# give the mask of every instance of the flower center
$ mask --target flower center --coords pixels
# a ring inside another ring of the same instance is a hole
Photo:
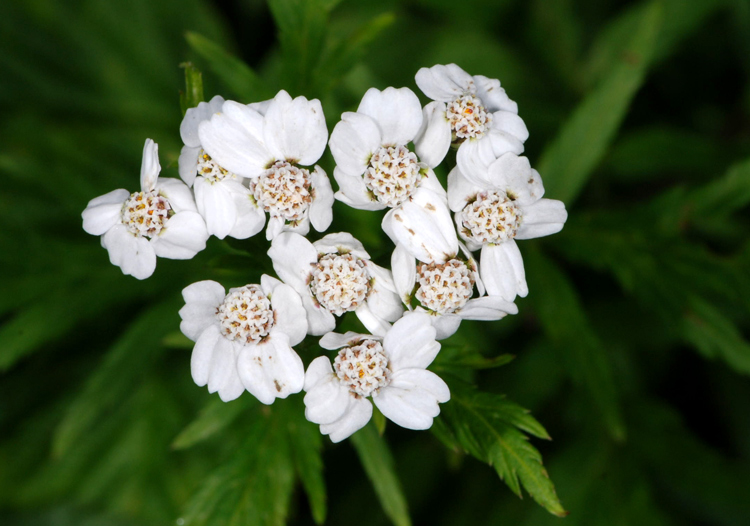
[[[447,117],[450,122],[451,128],[457,139],[479,138],[483,136],[490,127],[493,115],[486,110],[477,97],[467,94],[456,99],[448,105],[447,112]]]
[[[157,189],[146,192],[139,192],[131,194],[124,204],[121,213],[121,220],[129,232],[140,237],[156,237],[165,226],[168,220],[174,213],[168,200],[163,196],[159,195]]]
[[[348,388],[356,396],[366,397],[371,395],[376,396],[380,388],[387,386],[390,382],[391,371],[388,367],[388,360],[384,352],[382,345],[379,341],[366,339],[362,341],[357,345],[341,349],[334,361],[334,368],[338,377]]]
[[[248,285],[226,295],[224,301],[217,309],[216,315],[219,321],[221,331],[226,338],[232,341],[237,341],[241,343],[256,343],[269,334],[274,322],[274,313],[269,300],[258,285]]]
[[[311,178],[308,170],[299,168],[286,161],[278,161],[259,177],[250,181],[250,189],[256,199],[271,216],[280,217],[289,222],[298,221],[304,218],[312,200],[311,189]]]
[[[419,265],[417,270],[418,274],[417,279],[419,286],[415,295],[424,307],[441,315],[454,312],[464,306],[471,297],[473,293],[474,280],[471,271],[465,263],[457,259],[452,259],[443,264],[433,263]]]
[[[215,161],[202,149],[198,157],[197,170],[197,174],[212,183],[219,182],[227,178],[237,179],[237,176],[233,173],[223,168]]]
[[[517,204],[503,193],[489,192],[480,192],[473,203],[466,205],[462,211],[462,218],[461,222],[464,228],[464,233],[478,243],[499,243],[507,241],[513,238],[521,224],[522,218],[521,211]]]
[[[396,147],[382,147],[374,152],[363,175],[364,181],[369,190],[374,194],[378,201],[390,207],[395,207],[409,197],[416,189],[421,179],[420,168],[416,155],[403,145]]]
[[[317,300],[327,309],[338,316],[345,312],[354,310],[365,301],[370,289],[370,277],[362,260],[351,254],[326,254],[320,258],[317,265],[313,271],[310,287]]]

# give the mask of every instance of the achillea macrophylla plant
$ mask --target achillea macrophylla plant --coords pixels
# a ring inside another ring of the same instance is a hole
[[[268,257],[277,277],[263,274],[260,281],[229,289],[210,279],[184,287],[180,329],[194,344],[189,366],[194,382],[228,403],[247,393],[265,405],[275,404],[277,398],[304,397],[304,416],[334,443],[346,440],[376,416],[412,430],[429,430],[445,405],[453,404],[450,385],[465,393],[467,388],[444,366],[439,374],[428,369],[441,351],[441,341],[455,334],[464,319],[494,322],[519,312],[513,300],[528,293],[523,262],[516,241],[560,232],[568,216],[563,202],[545,199],[541,176],[521,154],[529,134],[517,107],[497,80],[471,75],[452,64],[419,69],[415,84],[432,101],[423,107],[416,93],[408,87],[367,90],[355,111],[343,113],[329,135],[320,100],[292,97],[283,89],[272,100],[236,102],[218,96],[187,110],[179,131],[184,144],[179,160],[179,179],[159,178],[158,146],[149,138],[144,147],[140,193],[117,190],[92,200],[82,214],[87,233],[100,236],[112,263],[139,280],[148,279],[155,270],[156,256],[187,260],[206,247],[207,237],[247,239],[265,230]],[[553,513],[564,514],[536,450],[527,443],[515,457],[499,451],[486,430],[463,415],[477,398],[468,396],[447,414],[436,432],[440,438],[492,464],[517,493],[520,480],[532,496]],[[393,243],[389,269],[374,262],[363,243],[348,232],[327,232],[331,224],[334,198],[366,215],[385,210],[380,226]],[[338,185],[335,195],[327,172],[317,164],[328,147],[335,163],[330,172]],[[351,311],[362,329],[341,334],[334,330]],[[456,161],[444,186],[433,170],[453,157]],[[521,414],[542,429],[522,408],[487,395],[507,412]],[[500,426],[498,413],[489,411],[482,426]]]

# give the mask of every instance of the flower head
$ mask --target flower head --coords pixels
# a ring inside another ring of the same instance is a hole
[[[392,322],[398,319],[403,311],[389,271],[373,263],[361,243],[348,233],[342,232],[328,235],[313,243],[296,233],[284,233],[274,239],[268,253],[272,260],[274,268],[283,281],[295,289],[300,295],[307,314],[310,334],[321,335],[335,329],[335,316],[340,316],[346,312],[353,311],[371,332],[384,335]]]
[[[119,189],[91,200],[82,214],[84,230],[89,234],[102,236],[102,244],[108,251],[111,262],[120,267],[124,274],[131,275],[139,279],[144,279],[152,275],[155,269],[157,256],[172,259],[189,259],[205,248],[208,234],[204,220],[197,212],[192,194],[185,184],[175,179],[159,178],[160,166],[158,158],[158,146],[151,139],[147,139],[144,148],[140,179],[141,190],[132,194],[126,190]]]
[[[273,100],[246,105],[231,101],[224,102],[220,110],[198,124],[198,138],[205,152],[226,170],[239,177],[247,179],[247,192],[255,214],[269,213],[269,223],[265,234],[269,240],[284,231],[293,231],[304,235],[309,231],[310,223],[318,232],[327,229],[332,219],[333,192],[326,174],[318,165],[311,168],[322,156],[328,138],[328,134],[320,101],[299,97],[294,99],[282,89]]]
[[[222,400],[229,401],[239,397],[245,389],[265,404],[271,404],[277,398],[284,398],[303,389],[304,367],[301,360],[292,347],[304,339],[307,329],[304,310],[298,294],[290,287],[267,275],[262,275],[261,283],[230,289],[227,294],[221,285],[213,281],[203,281],[192,284],[182,291],[186,304],[180,311],[182,332],[195,343],[191,360],[191,371],[195,383],[200,386],[208,385],[209,392],[218,392]]]
[[[428,316],[422,313],[410,313],[396,322],[384,337],[352,333],[340,334],[330,333],[321,338],[320,345],[327,349],[339,349],[332,368],[330,360],[324,356],[314,359],[305,373],[305,415],[308,420],[320,425],[321,432],[330,436],[332,442],[339,442],[363,427],[371,417],[373,409],[368,397],[388,419],[405,428],[417,430],[428,429],[439,412],[439,404],[450,400],[449,387],[435,374],[426,370],[440,350],[440,344],[435,341],[435,329],[431,326]]]

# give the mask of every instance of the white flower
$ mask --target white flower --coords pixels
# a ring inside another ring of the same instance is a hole
[[[191,356],[191,372],[195,383],[200,386],[208,385],[209,393],[218,392],[223,401],[235,400],[246,389],[264,404],[272,404],[276,398],[284,398],[303,389],[304,365],[292,347],[303,340],[307,331],[305,312],[298,294],[290,287],[267,275],[262,275],[260,285],[253,284],[231,289],[227,295],[219,283],[208,280],[195,283],[185,288],[182,293],[186,303],[179,313],[182,320],[179,328],[187,337],[196,342]]]
[[[144,147],[140,178],[141,191],[132,194],[124,189],[119,189],[91,200],[82,214],[84,230],[89,234],[102,236],[102,246],[108,250],[110,261],[121,268],[124,274],[144,279],[152,275],[155,269],[157,256],[172,259],[189,259],[205,248],[208,235],[204,220],[196,210],[192,194],[185,184],[176,179],[158,178],[160,167],[158,156],[158,147],[151,139],[147,139]]]
[[[382,92],[374,88],[367,91],[356,112],[346,112],[331,134],[330,148],[337,165],[333,173],[340,189],[335,195],[337,199],[355,208],[370,210],[390,209],[383,221],[383,228],[395,242],[403,243],[419,260],[428,261],[440,259],[457,251],[457,238],[446,204],[444,191],[432,170],[433,164],[420,162],[415,153],[409,151],[407,144],[413,141],[422,125],[422,110],[417,96],[407,88],[398,89],[390,87]]]
[[[434,166],[443,160],[451,144],[458,144],[457,164],[465,175],[471,177],[473,162],[496,158],[507,152],[523,153],[523,144],[528,137],[528,131],[523,121],[518,115],[517,104],[507,96],[499,81],[479,75],[473,77],[454,64],[422,68],[417,73],[415,79],[420,89],[434,101],[424,108],[424,125],[415,141],[415,148],[421,158]]]
[[[318,166],[311,171],[307,168],[316,163],[324,152],[328,135],[320,100],[309,101],[303,97],[292,99],[288,93],[282,90],[270,101],[247,105],[231,101],[224,102],[220,113],[216,113],[198,125],[198,138],[205,151],[225,169],[240,177],[248,178],[249,191],[257,207],[269,213],[270,218],[265,237],[270,240],[283,231],[294,231],[304,235],[309,232],[310,223],[318,231],[326,231],[332,220],[333,191],[326,173]]]
[[[441,263],[418,263],[401,245],[397,245],[392,256],[392,266],[395,286],[400,298],[409,309],[429,313],[431,322],[437,331],[436,338],[442,340],[454,334],[463,319],[480,320],[498,320],[509,314],[517,314],[518,310],[515,304],[498,297],[484,296],[485,289],[479,274],[478,265],[466,247],[461,245],[463,257],[456,257]],[[479,296],[473,298],[475,285]]]
[[[426,369],[433,361],[440,349],[440,344],[435,341],[435,330],[424,313],[410,313],[396,322],[384,337],[351,333],[342,334],[329,333],[320,340],[321,347],[328,349],[340,349],[332,367],[329,358],[322,356],[312,361],[305,374],[305,415],[308,420],[320,425],[321,433],[329,435],[333,442],[339,442],[363,427],[371,417],[373,409],[367,398],[369,396],[381,412],[393,422],[408,429],[421,430],[430,428],[440,410],[438,404],[450,400],[449,387],[435,374]]]
[[[544,190],[539,173],[531,167],[527,157],[519,157],[512,153],[506,153],[494,162],[482,173],[478,173],[480,184],[468,179],[457,166],[450,174],[448,194],[450,207],[455,212],[455,220],[460,234],[471,251],[481,248],[480,265],[480,275],[490,296],[498,296],[511,302],[517,296],[525,297],[528,293],[523,262],[514,239],[531,239],[560,232],[567,218],[564,202],[542,198]]]
[[[403,310],[389,271],[373,263],[361,243],[348,233],[342,232],[328,235],[313,243],[296,233],[282,233],[274,239],[268,253],[272,260],[274,268],[279,277],[299,293],[306,311],[310,335],[322,335],[335,329],[335,315],[339,316],[348,311],[354,311],[368,330],[376,334],[385,334],[391,323],[401,317]]]
[[[209,103],[202,102],[196,107],[187,110],[180,127],[180,134],[185,145],[182,149],[179,159],[179,174],[187,185],[194,188],[197,208],[206,221],[208,233],[222,239],[228,235],[238,239],[245,239],[258,233],[265,225],[265,214],[258,206],[249,189],[243,183],[243,178],[223,168],[203,150],[200,140],[198,130],[200,123],[209,120],[213,114],[220,111],[225,101],[221,96],[215,96]]]

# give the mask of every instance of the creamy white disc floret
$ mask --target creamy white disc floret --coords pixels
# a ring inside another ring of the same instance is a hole
[[[312,271],[310,287],[317,301],[334,314],[339,316],[348,311],[356,310],[366,299],[371,287],[371,279],[364,260],[350,253],[344,254],[325,254],[319,257],[318,262]]]
[[[243,343],[256,343],[269,335],[274,322],[274,316],[270,301],[258,285],[247,285],[229,293],[217,310],[217,315],[223,336],[231,341],[237,341]]]
[[[466,263],[457,259],[452,259],[445,263],[419,264],[417,268],[417,281],[418,287],[415,293],[417,300],[427,309],[441,315],[454,312],[462,308],[472,296],[474,292],[474,276]]]
[[[477,194],[475,200],[464,207],[458,214],[459,222],[465,236],[478,244],[493,243],[501,243],[514,238],[522,222],[522,213],[518,205],[504,193],[495,191],[484,191]]]
[[[447,106],[446,112],[446,116],[451,128],[451,133],[461,140],[466,139],[477,139],[482,137],[490,129],[492,121],[492,114],[488,112],[480,100],[475,96],[471,94],[465,94],[450,102]]]
[[[307,217],[308,210],[312,201],[311,185],[311,179],[309,171],[284,161],[278,161],[258,177],[249,181],[249,187],[255,199],[271,217],[278,217],[287,222],[298,222]]]
[[[364,397],[377,396],[378,390],[389,384],[391,372],[388,366],[388,359],[380,341],[371,339],[365,339],[358,343],[340,350],[334,361],[334,369],[339,380],[356,396]]]
[[[373,153],[363,176],[367,188],[372,192],[379,202],[389,207],[395,207],[411,196],[416,190],[422,178],[421,168],[416,155],[404,146],[395,146],[381,147]]]

